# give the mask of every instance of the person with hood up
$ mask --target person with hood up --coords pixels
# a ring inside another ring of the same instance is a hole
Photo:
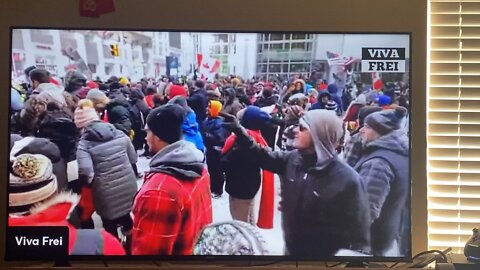
[[[167,104],[176,104],[181,106],[184,110],[186,114],[184,120],[182,127],[183,135],[184,140],[193,143],[197,149],[203,152],[205,151],[205,147],[202,135],[201,136],[200,128],[198,124],[195,116],[195,112],[188,106],[186,97],[181,96],[176,96],[170,100]]]
[[[96,211],[101,218],[104,229],[120,240],[116,227],[121,226],[123,234],[128,234],[132,228],[132,220],[130,216],[134,196],[137,190],[136,177],[130,165],[136,163],[137,159],[137,155],[128,137],[111,124],[100,121],[90,100],[80,100],[79,107],[75,113],[75,122],[77,126],[83,130],[80,142],[78,146],[77,155],[79,177],[81,181],[92,188],[94,206]]]
[[[201,80],[196,80],[194,86],[194,90],[193,94],[189,97],[187,101],[188,105],[195,113],[196,117],[196,121],[201,129],[202,129],[203,123],[207,116],[206,113],[208,102],[207,97],[207,93],[205,89],[205,82]]]
[[[326,90],[322,90],[324,91],[320,91],[318,98],[318,102],[312,105],[309,110],[326,109],[327,104],[331,103],[333,100],[331,94]]]
[[[263,180],[263,191],[267,190],[266,186],[273,185],[273,174],[268,171],[262,171],[257,162],[252,158],[248,152],[238,147],[237,142],[237,138],[235,134],[231,134],[227,139],[221,153],[222,166],[225,172],[226,182],[225,191],[230,195],[229,200],[230,212],[233,219],[243,221],[251,224],[255,224],[254,204],[254,199],[260,188]],[[267,143],[263,137],[260,131],[263,127],[270,124],[272,118],[265,112],[255,106],[249,106],[238,113],[238,115],[241,120],[241,125],[247,129],[247,133],[260,145],[268,147]]]
[[[343,106],[341,97],[338,94],[338,88],[336,84],[329,84],[327,90],[329,92],[332,99],[336,104],[336,111],[339,116],[343,114]]]
[[[306,94],[306,84],[304,80],[300,79],[296,79],[293,83],[293,87],[288,89],[285,94],[282,98],[282,103],[287,103],[289,98],[293,95],[297,94],[298,93]]]
[[[212,207],[209,174],[203,161],[205,155],[190,143],[182,139],[182,127],[185,116],[185,110],[177,104],[166,104],[151,111],[147,119],[147,141],[151,152],[155,154],[150,161],[150,170],[146,174],[144,183],[136,195],[133,208],[134,224],[132,239],[132,255],[191,255],[195,240],[201,230],[212,222]]]
[[[236,96],[236,91],[232,88],[227,88],[224,93],[225,95],[222,112],[229,114],[236,115],[240,110],[244,108],[245,107],[241,104]]]
[[[206,150],[206,161],[211,180],[211,192],[213,198],[218,198],[222,196],[224,189],[225,177],[221,166],[221,162],[220,158],[222,149],[229,134],[223,127],[223,120],[219,115],[223,106],[218,100],[210,100],[207,111],[207,118],[204,124],[203,136]]]
[[[126,135],[132,138],[133,137],[132,122],[130,115],[130,105],[128,101],[124,95],[120,90],[114,90],[109,93],[108,99],[109,97],[109,102],[106,106],[107,115],[109,123],[113,124],[117,129],[121,131]]]
[[[139,150],[144,148],[146,134],[144,130],[145,121],[150,109],[145,101],[145,97],[142,91],[138,88],[134,88],[131,92],[129,101],[131,110],[130,111],[130,116],[132,123],[132,127],[134,134],[132,142],[136,150]],[[145,152],[148,153],[148,147]]]
[[[46,156],[39,154],[25,154],[16,155],[12,161],[12,167],[10,171],[9,184],[8,226],[58,226],[67,227],[69,235],[68,240],[68,253],[71,255],[125,255],[125,252],[118,240],[103,229],[97,230],[89,230],[77,229],[69,223],[70,214],[77,203],[79,199],[77,195],[67,192],[59,192],[57,180],[55,175],[52,171],[53,166],[51,162]]]
[[[410,191],[409,166],[409,140],[406,133],[399,127],[408,110],[402,107],[398,107],[393,110],[385,110],[372,113],[365,118],[364,126],[360,130],[360,135],[365,145],[363,149],[362,155],[353,168],[360,174],[362,180],[367,188],[370,205],[370,214],[372,222],[371,229],[371,248],[374,256],[399,256],[407,254],[411,244],[400,243],[404,238],[408,238],[408,233],[404,235],[410,228],[408,227],[410,215],[409,210],[408,196]],[[389,254],[390,250],[395,250],[396,244],[400,254]]]
[[[87,79],[84,74],[77,70],[71,70],[66,73],[64,80],[65,91],[72,95],[77,102],[80,98],[79,94],[80,90],[84,87],[86,87]]]
[[[233,116],[224,115],[224,126],[236,134],[236,140],[239,148],[246,152],[252,161],[257,163],[261,168],[277,173],[280,177],[281,187],[281,200],[282,220],[286,249],[286,253],[298,258],[329,257],[333,256],[341,249],[348,249],[369,253],[370,231],[370,216],[368,212],[368,201],[365,188],[357,172],[338,158],[336,148],[343,134],[342,122],[333,112],[325,110],[313,110],[305,113],[295,131],[294,150],[289,152],[273,151],[257,144]]]

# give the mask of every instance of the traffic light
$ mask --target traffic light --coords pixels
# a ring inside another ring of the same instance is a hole
[[[111,54],[114,56],[119,56],[119,51],[118,44],[114,44],[110,45],[111,50]]]

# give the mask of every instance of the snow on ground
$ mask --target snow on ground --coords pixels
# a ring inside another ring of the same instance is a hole
[[[283,255],[284,245],[283,232],[281,226],[281,213],[278,209],[278,205],[280,198],[280,185],[278,177],[275,174],[275,202],[274,225],[273,229],[259,229],[259,231],[266,243],[266,248],[270,255]],[[220,198],[212,199],[213,209],[213,221],[216,222],[231,220],[232,219],[229,208],[229,195],[225,192]],[[149,161],[151,160],[144,157],[139,157],[138,160],[137,165],[139,172],[143,173],[149,169]],[[101,228],[102,226],[100,217],[95,212],[93,219],[96,227]],[[260,199],[261,189],[260,189],[255,200],[255,213],[258,213]],[[143,178],[136,181],[139,189],[143,182]]]

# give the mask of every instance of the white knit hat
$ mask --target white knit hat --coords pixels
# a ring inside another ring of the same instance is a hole
[[[99,120],[99,117],[94,108],[87,108],[81,109],[77,108],[75,111],[74,116],[74,121],[77,127],[79,128],[83,128],[89,125],[92,121],[97,120]]]

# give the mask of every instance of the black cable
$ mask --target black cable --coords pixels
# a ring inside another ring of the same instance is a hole
[[[421,252],[416,255],[412,258],[412,261],[424,255],[431,254],[435,254],[435,253],[439,254],[442,258],[442,262],[448,262],[448,258],[445,254],[451,251],[451,249],[450,247],[445,250],[446,251],[434,250],[430,250]],[[435,256],[432,258],[426,259],[420,262],[408,267],[409,268],[422,268],[431,263],[438,260],[439,259]]]

